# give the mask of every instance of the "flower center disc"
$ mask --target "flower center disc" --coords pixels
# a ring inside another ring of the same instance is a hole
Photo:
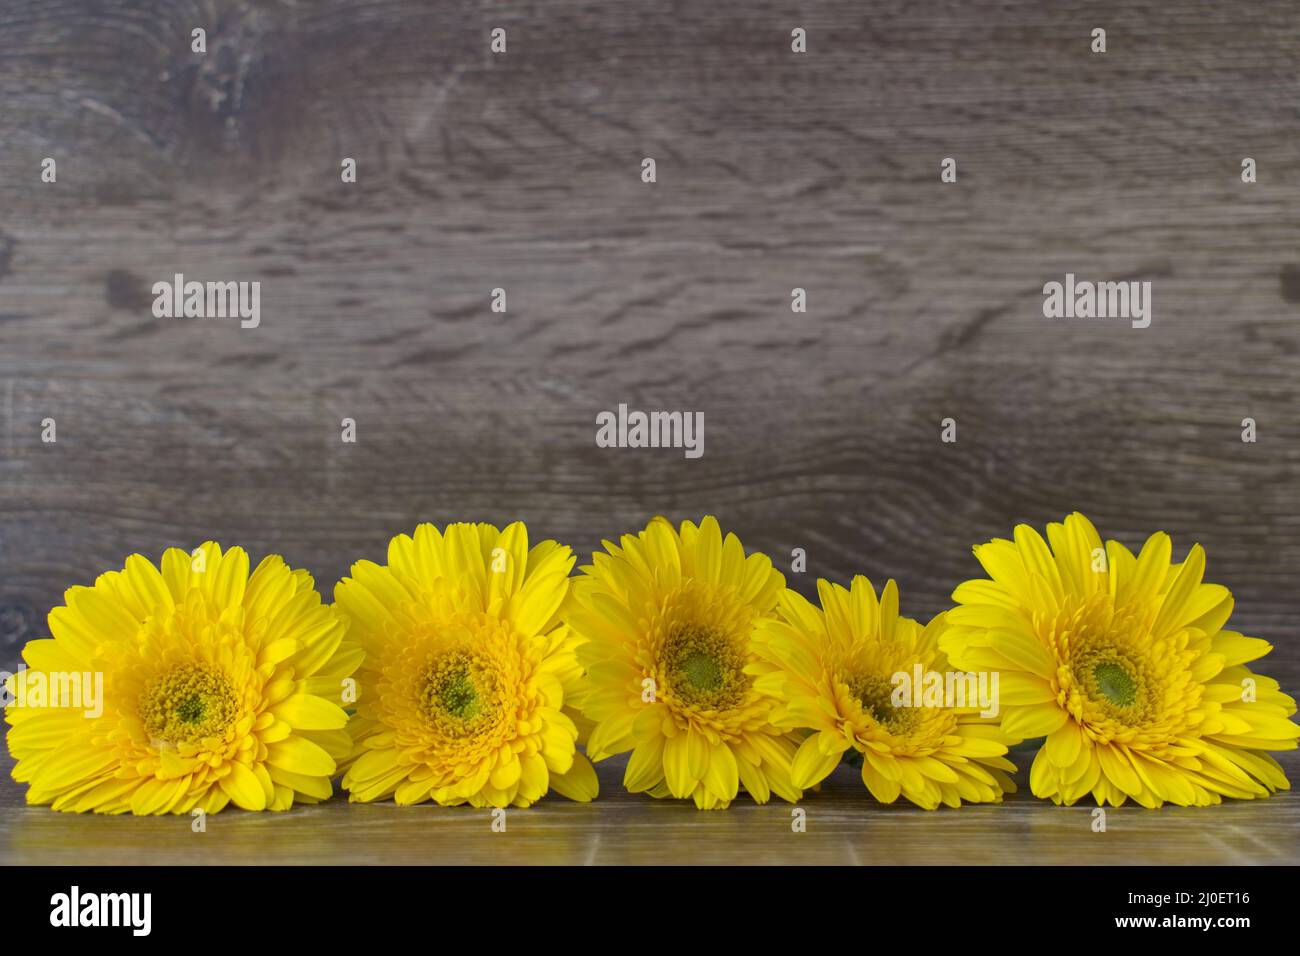
[[[862,675],[846,682],[850,692],[857,700],[866,714],[891,732],[898,733],[904,732],[914,724],[917,714],[914,708],[895,707],[892,701],[893,685],[889,680],[872,675]]]
[[[431,665],[423,688],[421,704],[430,721],[437,729],[451,736],[463,736],[472,733],[485,722],[489,721],[494,711],[493,703],[496,681],[490,669],[481,661],[466,652],[454,652],[443,657]]]
[[[149,683],[142,694],[139,707],[140,717],[151,739],[171,744],[190,743],[214,736],[222,736],[235,721],[238,713],[238,700],[231,682],[221,671],[203,664],[182,664]]]
[[[675,630],[667,641],[664,650],[665,672],[671,691],[686,704],[708,709],[719,709],[739,704],[751,679],[744,673],[745,657],[725,636],[718,632],[689,628]]]
[[[1137,683],[1133,675],[1120,663],[1113,661],[1106,661],[1096,665],[1093,670],[1093,679],[1098,693],[1114,706],[1125,708],[1133,705],[1137,698]]]

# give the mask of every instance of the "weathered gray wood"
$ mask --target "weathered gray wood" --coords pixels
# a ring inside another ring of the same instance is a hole
[[[1298,691],[1300,248],[1299,26],[1292,3],[1143,2],[1084,10],[1032,3],[684,3],[150,2],[9,0],[0,12],[0,667],[13,665],[67,585],[86,582],[127,555],[216,537],[311,568],[323,588],[419,520],[522,518],[584,552],[661,511],[677,518],[714,512],[756,550],[808,549],[807,591],[817,575],[898,577],[907,611],[928,616],[975,567],[970,544],[1077,509],[1132,546],[1157,527],[1208,547],[1211,578],[1235,589],[1238,627],[1277,644],[1266,669]],[[564,858],[635,858],[678,819],[716,855],[791,853],[781,808],[706,817],[611,796],[598,810],[543,808],[532,824],[562,835],[562,820],[588,820]],[[846,814],[826,844],[814,828],[800,847],[843,860],[846,835],[911,834],[920,854],[960,853],[960,834],[1007,859],[1028,841],[1076,856],[1099,844],[1082,826],[1075,844],[1055,812],[1022,803],[968,815]],[[1275,826],[1296,821],[1293,801],[1216,809],[1141,819],[1148,854],[1278,852]],[[1065,274],[1155,282],[1153,326],[1044,320],[1040,288]],[[336,820],[347,852],[435,853],[388,821],[425,820],[377,807],[347,816],[334,807],[235,826],[306,854],[318,819]],[[706,455],[596,449],[594,415],[619,403],[705,412]],[[262,326],[152,318],[150,285],[174,275],[263,282]],[[136,855],[160,846],[156,822],[74,821],[25,811],[0,818],[7,845],[58,851],[65,836]],[[510,31],[506,57],[486,53],[493,25]],[[809,54],[789,53],[790,28],[808,28]],[[1091,27],[1108,28],[1109,53],[1088,52]],[[339,443],[341,417],[358,420],[359,445]],[[790,314],[791,287],[808,289],[809,314]],[[208,29],[208,55],[188,52],[192,27]],[[42,157],[58,159],[58,184],[38,182]],[[359,160],[358,184],[338,181],[343,156]],[[1240,183],[1241,157],[1257,159],[1260,182]],[[958,444],[939,443],[943,417],[958,419]],[[958,159],[958,183],[938,182],[944,156]],[[489,291],[508,291],[509,314],[489,312]],[[1238,440],[1245,416],[1259,421],[1258,444]],[[640,183],[639,163],[655,156],[659,182]],[[44,417],[57,419],[58,444],[39,442]],[[774,842],[748,836],[771,816]]]

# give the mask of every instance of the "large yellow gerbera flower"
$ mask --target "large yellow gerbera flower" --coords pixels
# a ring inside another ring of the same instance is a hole
[[[358,665],[361,649],[344,641],[345,623],[322,604],[307,571],[293,571],[277,556],[266,557],[250,576],[248,554],[208,542],[191,555],[177,548],[164,552],[160,570],[138,554],[126,559],[124,570],[105,573],[90,587],[73,587],[48,619],[53,639],[31,641],[23,650],[27,667],[8,683],[16,703],[6,709],[15,780],[30,783],[26,801],[68,811],[149,814],[219,811],[230,802],[247,810],[285,810],[295,802],[313,803],[329,798],[337,759],[348,754],[347,716],[341,705],[346,679]],[[102,681],[102,701],[91,698]]]
[[[700,809],[725,808],[742,786],[759,803],[767,802],[772,792],[792,802],[801,796],[788,777],[796,745],[789,732],[773,726],[769,718],[776,701],[757,687],[755,678],[770,669],[754,654],[753,636],[784,588],[784,578],[761,553],[746,557],[740,541],[731,533],[723,540],[717,520],[707,516],[699,526],[685,521],[679,533],[665,518],[656,518],[639,535],[623,535],[619,547],[608,541],[575,585],[570,624],[586,641],[577,651],[590,676],[582,712],[595,723],[587,749],[593,760],[632,750],[625,774],[627,789],[660,797],[692,798]]]
[[[756,683],[784,702],[773,717],[781,726],[811,730],[793,759],[792,778],[795,787],[811,788],[831,773],[847,752],[855,753],[866,788],[882,803],[893,803],[900,795],[927,810],[969,802],[996,802],[1016,788],[1008,774],[1016,767],[1004,757],[1011,742],[993,718],[980,716],[978,674],[962,680],[949,680],[950,667],[937,642],[945,624],[941,614],[923,628],[914,620],[900,616],[897,585],[890,579],[878,599],[867,578],[856,575],[849,590],[819,579],[820,609],[788,589],[779,602],[780,617],[759,630],[758,653],[777,668]],[[937,681],[953,689],[953,700],[936,699]],[[986,697],[995,685],[985,680]]]
[[[962,606],[947,613],[951,626],[940,642],[957,666],[999,668],[1005,731],[1023,738],[1047,737],[1030,770],[1032,792],[1068,806],[1088,794],[1117,806],[1129,798],[1144,806],[1216,804],[1224,797],[1258,798],[1289,785],[1280,767],[1265,751],[1295,749],[1300,729],[1288,719],[1297,706],[1273,681],[1243,666],[1272,650],[1268,643],[1224,628],[1234,604],[1223,586],[1202,583],[1206,557],[1198,544],[1181,564],[1171,564],[1171,539],[1162,532],[1151,535],[1137,557],[1116,541],[1102,542],[1091,522],[1077,513],[1047,527],[1049,546],[1032,527],[1017,525],[1013,541],[997,539],[974,550],[991,579],[965,582],[952,595]]]
[[[352,633],[366,650],[356,717],[349,728],[356,744],[343,783],[353,801],[368,802],[392,796],[399,805],[433,800],[443,805],[470,804],[477,807],[527,807],[552,789],[574,800],[594,799],[599,786],[590,763],[575,749],[579,734],[571,710],[582,674],[574,655],[575,637],[558,621],[574,560],[570,549],[547,539],[529,550],[526,527],[518,522],[500,531],[489,524],[451,524],[444,534],[427,523],[390,541],[387,567],[367,561],[357,563],[335,589],[336,604],[351,621]]]

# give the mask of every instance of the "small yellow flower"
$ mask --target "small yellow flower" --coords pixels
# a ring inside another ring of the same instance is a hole
[[[1279,765],[1266,751],[1295,749],[1300,730],[1290,719],[1297,705],[1274,681],[1244,666],[1272,650],[1267,642],[1224,629],[1234,605],[1227,588],[1202,582],[1206,556],[1197,544],[1181,564],[1172,564],[1170,536],[1162,532],[1151,535],[1137,557],[1116,541],[1103,542],[1086,517],[1076,513],[1048,527],[1048,542],[1027,525],[1016,526],[1013,541],[997,539],[974,550],[992,580],[970,580],[957,588],[942,646],[960,667],[1000,669],[1004,730],[1020,738],[1046,738],[1033,763],[1029,781],[1034,794],[1069,806],[1090,793],[1098,804],[1120,805],[1130,798],[1142,806],[1218,804],[1223,797],[1256,798],[1290,787]]]
[[[356,742],[343,783],[353,802],[370,802],[392,796],[398,804],[436,803],[482,807],[527,807],[552,789],[576,801],[590,801],[599,789],[591,764],[576,749],[579,733],[571,708],[582,674],[573,651],[578,640],[559,621],[574,560],[570,549],[547,539],[530,549],[525,526],[517,522],[500,531],[489,524],[451,524],[443,534],[427,523],[390,541],[387,567],[367,561],[357,563],[335,589],[336,606],[351,620],[351,631],[367,654],[360,674],[357,713],[349,728]]]
[[[169,548],[158,567],[137,554],[127,559],[124,570],[105,573],[90,587],[73,587],[48,619],[53,639],[31,641],[23,650],[27,667],[7,684],[17,705],[6,708],[15,780],[30,783],[26,801],[64,811],[144,814],[216,812],[231,802],[247,810],[287,810],[294,802],[313,803],[329,798],[337,759],[348,754],[347,715],[340,705],[345,680],[358,665],[361,649],[344,641],[345,623],[322,604],[308,572],[290,570],[279,556],[266,557],[250,576],[248,554],[208,542],[191,554]],[[92,679],[102,680],[103,699],[90,708],[85,697],[52,699],[51,688],[67,688]]]
[[[811,788],[831,773],[847,752],[859,755],[862,778],[870,793],[883,803],[893,803],[900,795],[924,809],[1001,800],[1002,794],[1017,789],[1008,775],[1016,769],[1004,756],[1012,742],[993,719],[981,717],[975,697],[962,683],[960,699],[941,704],[910,690],[918,667],[923,674],[946,678],[951,670],[937,643],[945,625],[941,614],[923,629],[916,621],[900,616],[897,584],[890,579],[879,597],[866,577],[856,576],[848,589],[819,579],[820,609],[792,590],[784,593],[779,604],[780,617],[759,632],[759,654],[777,669],[759,679],[759,685],[785,702],[774,717],[782,726],[810,731],[793,760],[792,778],[796,787]]]
[[[776,699],[760,691],[755,679],[769,668],[754,653],[754,632],[771,613],[785,581],[763,554],[746,555],[734,533],[723,538],[716,519],[707,516],[698,527],[688,520],[677,530],[666,519],[656,518],[638,535],[624,535],[619,545],[608,542],[575,584],[570,623],[586,642],[577,651],[590,676],[582,712],[595,723],[587,749],[594,761],[632,750],[624,778],[628,790],[658,797],[692,798],[701,809],[725,808],[742,787],[760,804],[774,793],[792,802],[801,796],[788,777],[796,744],[790,733],[772,725],[770,718]]]

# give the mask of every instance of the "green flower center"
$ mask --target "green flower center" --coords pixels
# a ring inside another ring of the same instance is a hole
[[[221,737],[236,720],[239,710],[238,698],[228,677],[220,671],[205,664],[183,664],[150,682],[146,687],[139,702],[139,716],[151,740],[172,745],[187,742],[196,742],[209,737]]]
[[[1093,678],[1098,692],[1110,703],[1118,707],[1130,707],[1136,702],[1138,691],[1137,683],[1133,675],[1120,663],[1113,661],[1106,661],[1096,665],[1093,670]]]
[[[179,721],[185,724],[198,724],[202,722],[207,710],[207,705],[203,698],[197,694],[181,701],[176,707],[176,716]]]
[[[693,690],[705,693],[714,693],[723,687],[724,677],[721,663],[715,658],[703,651],[693,650],[680,662],[680,673]]]
[[[857,675],[845,681],[850,694],[857,700],[865,714],[893,733],[902,733],[912,727],[919,715],[916,708],[894,706],[892,699],[894,684],[888,679],[874,675]]]
[[[684,704],[705,709],[715,710],[734,706],[740,702],[753,680],[743,671],[747,661],[742,649],[721,632],[684,626],[674,631],[665,644],[663,655],[664,673],[670,692]]]
[[[426,676],[421,697],[421,707],[433,725],[443,732],[453,736],[463,736],[472,733],[492,717],[494,710],[496,680],[491,669],[486,662],[464,651],[456,651],[432,663]]]
[[[471,719],[479,713],[479,694],[466,671],[457,675],[441,688],[439,704],[446,712],[462,720]]]

